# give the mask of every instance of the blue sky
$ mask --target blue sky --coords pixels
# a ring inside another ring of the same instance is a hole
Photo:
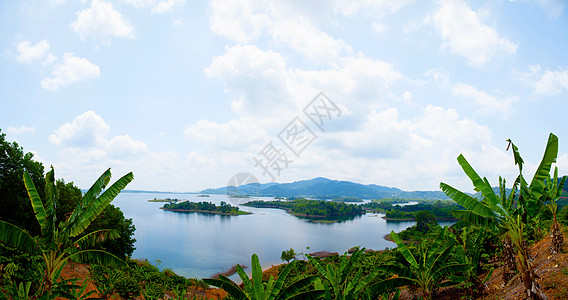
[[[455,159],[462,152],[478,172],[496,184],[500,174],[512,181],[515,175],[512,153],[505,151],[509,137],[517,144],[527,163],[528,177],[540,160],[549,132],[554,132],[561,139],[557,165],[562,175],[568,173],[568,130],[565,124],[568,90],[568,21],[565,2],[559,0],[475,1],[450,0],[442,1],[252,1],[126,0],[111,1],[22,0],[0,2],[0,129],[46,165],[54,165],[56,176],[86,188],[109,166],[116,177],[133,170],[136,179],[128,188],[171,191],[193,191],[225,185],[235,173],[250,172],[262,182],[288,182],[321,176],[336,179],[398,187],[407,190],[437,190],[440,180],[470,191],[471,187]],[[318,105],[326,118],[304,113]],[[322,91],[328,98],[316,97]]]

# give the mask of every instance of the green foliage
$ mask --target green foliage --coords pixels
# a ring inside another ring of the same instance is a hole
[[[284,261],[285,260],[288,264],[290,260],[295,259],[296,254],[294,250],[295,249],[289,248],[291,249],[282,251],[280,259]]]
[[[415,218],[417,230],[423,233],[423,234],[427,233],[430,229],[437,226],[436,216],[430,212],[428,211],[418,211],[416,214]]]
[[[44,267],[44,275],[41,280],[38,295],[54,295],[64,293],[68,285],[65,281],[58,281],[62,270],[69,259],[79,262],[95,262],[108,264],[112,263],[118,265],[123,262],[111,254],[100,250],[93,250],[87,249],[100,241],[110,238],[116,238],[118,234],[111,230],[101,230],[79,237],[87,227],[133,178],[132,173],[127,174],[117,181],[103,192],[110,180],[110,169],[106,171],[83,197],[70,216],[63,222],[58,223],[55,210],[57,206],[57,192],[53,168],[45,175],[46,194],[43,202],[29,174],[24,172],[23,178],[41,233],[37,240],[33,238],[25,231],[9,223],[0,221],[0,241],[6,244],[33,255],[42,255]]]
[[[528,220],[535,217],[541,210],[548,195],[546,180],[550,180],[551,165],[556,161],[558,150],[558,138],[551,133],[548,140],[543,157],[529,185],[524,178],[522,171],[524,162],[516,146],[508,139],[509,145],[512,149],[515,163],[519,169],[519,174],[513,186],[512,192],[507,196],[504,179],[499,178],[500,193],[497,195],[486,178],[481,178],[462,155],[458,155],[458,161],[465,173],[469,177],[477,191],[481,192],[483,199],[478,200],[444,183],[439,184],[443,192],[466,209],[455,214],[469,223],[493,227],[506,234],[510,240],[517,248],[517,263],[527,296],[534,299],[546,298],[535,281],[536,277],[529,262],[528,252],[524,238],[525,230]],[[518,187],[519,193],[518,198],[514,198]],[[512,204],[516,199],[516,205]]]
[[[423,241],[419,246],[416,254],[413,254],[393,230],[390,234],[406,262],[404,267],[394,264],[386,264],[379,266],[379,269],[388,273],[395,273],[398,277],[392,277],[375,284],[375,288],[386,289],[390,289],[410,285],[414,285],[419,288],[424,298],[428,299],[432,299],[439,287],[453,285],[459,282],[454,275],[465,272],[470,268],[470,264],[459,263],[451,259],[451,254],[454,247],[454,243],[448,243],[446,238],[447,228],[445,227],[436,238],[431,242],[427,241]]]
[[[33,160],[34,155],[31,153],[24,153],[23,148],[15,142],[11,142],[6,141],[5,136],[0,129],[0,220],[4,221],[26,230],[33,235],[38,235],[40,232],[40,227],[35,218],[29,198],[24,185],[23,175],[26,171],[35,185],[40,195],[44,195],[45,191],[44,172],[44,166],[39,162]]]
[[[209,212],[215,212],[225,214],[239,214],[239,209],[237,206],[233,206],[221,200],[220,206],[216,206],[216,205],[210,202],[197,202],[185,201],[178,203],[171,203],[163,205],[164,209],[170,209],[177,210],[175,209],[184,210],[202,211]]]
[[[363,269],[357,269],[356,267],[366,248],[356,249],[350,257],[346,255],[341,256],[340,259],[339,264],[329,264],[325,267],[321,264],[319,260],[308,255],[308,258],[311,264],[315,266],[321,276],[325,279],[328,286],[324,285],[326,292],[327,298],[342,299],[356,299],[362,297],[365,288],[374,280],[377,275],[375,272],[366,272],[365,274]]]
[[[262,282],[262,271],[258,256],[253,253],[251,260],[252,278],[248,278],[241,266],[237,265],[237,272],[243,283],[244,288],[239,287],[236,283],[221,274],[218,279],[203,279],[205,283],[224,289],[233,299],[252,299],[261,300],[284,299],[318,299],[323,295],[324,291],[320,289],[306,289],[316,280],[317,276],[309,276],[296,281],[288,285],[284,289],[284,284],[289,273],[294,267],[295,261],[287,265],[285,269],[281,271],[276,281],[272,275],[267,282]]]
[[[285,209],[295,215],[312,216],[342,216],[363,214],[364,210],[360,205],[348,204],[341,202],[334,202],[300,199],[289,201],[266,201],[258,200],[245,203],[244,205],[248,206],[266,208],[278,208]]]

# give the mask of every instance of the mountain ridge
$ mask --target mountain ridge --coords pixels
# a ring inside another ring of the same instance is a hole
[[[276,197],[301,197],[325,199],[344,197],[353,197],[365,199],[398,198],[427,199],[449,199],[442,191],[404,191],[395,187],[390,187],[373,184],[364,184],[347,181],[334,180],[322,177],[317,177],[309,180],[302,180],[289,183],[282,183],[252,184],[242,185],[237,187],[229,186],[229,193],[233,193],[241,195],[254,194],[259,196]],[[202,190],[201,193],[206,194],[227,194],[227,187],[221,187],[219,188],[211,188]]]

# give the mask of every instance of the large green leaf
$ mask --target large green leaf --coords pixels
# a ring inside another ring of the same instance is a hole
[[[495,194],[491,186],[486,179],[482,179],[475,171],[468,162],[462,154],[460,154],[457,159],[460,165],[466,174],[472,182],[476,190],[480,191],[484,197],[488,200],[490,205],[492,206],[496,205],[500,202],[498,198]]]
[[[467,194],[460,191],[449,185],[445,183],[440,183],[440,187],[445,194],[449,197],[468,210],[474,212],[478,215],[485,218],[490,218],[495,217],[494,211],[486,205],[477,199]]]
[[[391,231],[391,237],[397,245],[398,248],[407,262],[413,267],[417,269],[419,268],[419,264],[415,258],[406,246],[399,237],[394,231]]]
[[[90,233],[84,236],[77,240],[73,244],[72,249],[77,249],[84,250],[88,248],[93,247],[98,243],[103,242],[107,240],[116,239],[120,237],[119,231],[111,229],[101,229],[103,230],[98,230]],[[73,252],[78,252],[76,251],[70,251]]]
[[[85,263],[103,265],[109,265],[117,267],[124,267],[128,266],[124,261],[112,254],[108,252],[101,250],[97,250],[93,249],[91,250],[84,250],[73,253],[68,258],[76,262],[81,263]]]
[[[241,279],[243,283],[245,292],[251,296],[255,295],[254,294],[254,291],[252,282],[251,281],[246,273],[240,265],[237,265],[236,268],[237,273]]]
[[[48,234],[49,230],[48,231],[49,226],[48,221],[43,203],[35,186],[32,180],[30,175],[25,171],[23,177],[25,186],[27,190],[35,216],[40,226],[42,236],[46,236]]]
[[[237,285],[229,279],[222,275],[218,276],[227,280],[215,279],[206,278],[202,280],[208,284],[225,290],[228,294],[236,300],[250,300],[246,293]]]
[[[34,255],[39,255],[42,251],[39,245],[32,236],[22,229],[12,224],[0,220],[0,241],[6,244],[17,248],[26,253]]]
[[[325,294],[325,290],[309,290],[304,292],[296,294],[290,297],[286,298],[282,298],[282,299],[291,300],[313,300],[322,298]]]
[[[283,290],[282,291],[282,292],[277,295],[277,298],[272,298],[275,299],[287,299],[296,295],[301,291],[312,284],[319,277],[315,276],[309,276],[296,281],[291,284]]]
[[[293,261],[287,265],[278,275],[278,278],[274,284],[273,289],[272,287],[270,298],[273,299],[279,294],[287,277],[297,262]]]
[[[377,290],[381,290],[392,289],[415,284],[416,280],[412,278],[402,277],[393,277],[376,283],[371,286],[371,288]]]
[[[264,293],[264,287],[262,283],[262,268],[261,268],[258,256],[254,253],[251,258],[252,279],[254,291],[255,298],[258,299],[263,299]]]
[[[90,203],[89,206],[84,209],[81,214],[77,216],[74,224],[70,224],[69,231],[69,236],[73,237],[78,235],[82,233],[90,224],[104,209],[107,205],[111,203],[114,199],[134,178],[132,171],[115,182],[114,184],[104,191],[102,195]]]
[[[74,224],[77,217],[82,214],[85,209],[94,201],[95,201],[102,191],[110,181],[111,175],[111,169],[109,168],[96,180],[91,187],[83,196],[80,203],[74,210],[69,218],[67,222],[70,224]]]
[[[545,181],[549,179],[550,172],[552,164],[556,162],[556,158],[558,153],[558,138],[552,133],[550,133],[545,152],[537,170],[536,170],[530,185],[529,187],[530,193],[530,197],[534,199],[538,199],[542,196],[545,186]]]

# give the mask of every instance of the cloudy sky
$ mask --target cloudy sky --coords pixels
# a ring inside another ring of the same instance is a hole
[[[562,174],[568,173],[568,127],[565,122],[568,109],[568,12],[563,0],[423,1],[355,1],[325,0],[303,1],[220,0],[206,1],[176,0],[25,0],[0,2],[0,129],[47,166],[53,165],[57,176],[86,189],[107,167],[112,167],[115,178],[133,170],[136,179],[128,188],[170,191],[193,191],[225,185],[234,174],[245,172],[255,175],[262,182],[288,182],[321,176],[329,178],[398,187],[407,190],[437,190],[440,180],[470,191],[471,187],[455,159],[462,152],[478,172],[496,184],[499,173],[511,179],[515,173],[511,151],[506,152],[506,139],[512,138],[528,163],[528,176],[540,160],[550,131],[560,138],[558,166]]]

